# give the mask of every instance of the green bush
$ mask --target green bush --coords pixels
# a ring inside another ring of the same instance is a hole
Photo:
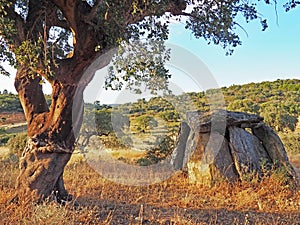
[[[155,164],[165,159],[172,153],[174,146],[174,141],[168,136],[162,136],[157,138],[156,142],[157,144],[147,152],[146,157],[138,159],[136,162],[138,165],[143,166],[147,166],[153,164]]]
[[[291,132],[287,133],[279,133],[279,135],[282,141],[287,152],[292,154],[296,154],[300,153],[300,133],[298,132]]]
[[[155,120],[153,116],[149,115],[143,115],[136,117],[133,121],[133,131],[145,133],[150,131],[150,129],[154,129],[153,128],[158,126],[158,122]]]
[[[0,146],[6,145],[9,139],[15,136],[15,134],[13,134],[7,133],[5,129],[4,128],[0,128]]]
[[[10,154],[14,154],[18,156],[22,156],[21,155],[25,147],[27,138],[27,134],[25,133],[19,133],[14,137],[10,138],[7,143],[7,145],[10,150]]]
[[[127,147],[126,143],[121,140],[115,133],[111,133],[106,136],[104,135],[100,137],[101,139],[102,144],[107,148],[118,149],[126,148]]]
[[[147,158],[141,158],[137,160],[136,163],[140,166],[148,166],[154,163],[149,159]]]
[[[3,134],[5,135],[0,135],[0,146],[6,145],[10,138],[14,137],[14,135],[12,134]]]

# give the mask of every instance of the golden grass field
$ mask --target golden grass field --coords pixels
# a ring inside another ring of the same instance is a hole
[[[185,174],[179,172],[164,182],[152,185],[142,186],[129,186],[117,184],[104,179],[89,166],[80,154],[74,154],[66,168],[64,176],[67,189],[75,196],[75,201],[64,206],[58,205],[54,202],[45,202],[38,205],[31,203],[21,202],[17,204],[8,203],[14,193],[14,186],[18,171],[18,165],[11,160],[1,160],[0,167],[0,224],[43,224],[47,225],[54,224],[116,224],[182,224],[186,225],[193,224],[287,224],[300,224],[300,188],[288,186],[283,183],[284,178],[282,174],[275,174],[270,177],[265,177],[260,182],[228,184],[227,182],[211,187],[189,183]],[[300,169],[300,159],[296,157],[290,160]],[[115,153],[115,156],[125,156],[124,152]]]

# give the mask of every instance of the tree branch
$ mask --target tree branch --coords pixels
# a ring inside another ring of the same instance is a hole
[[[60,9],[67,21],[70,25],[71,28],[75,31],[77,31],[76,16],[75,14],[76,10],[76,0],[53,0],[52,2]]]
[[[57,16],[57,11],[59,10],[56,5],[55,5],[51,2],[49,2],[46,10],[46,22],[47,26],[51,27],[54,26],[60,27],[66,30],[70,30],[70,26],[68,22],[69,21],[59,19],[58,14]]]
[[[85,20],[87,23],[91,23],[89,22],[94,19],[96,15],[98,8],[103,1],[104,0],[97,0],[91,9],[89,14],[85,17]]]
[[[156,10],[154,11],[158,11],[162,9],[162,8],[166,8],[167,9],[163,12],[166,13],[168,12],[175,16],[182,15],[188,15],[183,11],[186,9],[187,5],[185,0],[177,0],[173,1],[170,1],[166,7],[165,3],[157,3]],[[145,17],[153,15],[153,9],[149,9],[138,15],[132,15],[132,10],[128,11],[126,14],[126,24],[128,25],[137,23],[143,20]]]
[[[18,68],[15,80],[15,87],[18,93],[22,106],[24,110],[26,119],[29,124],[31,123],[36,115],[41,113],[48,112],[49,110],[43,93],[41,83],[40,85],[41,78],[40,76],[36,76],[32,77],[28,76],[28,69],[24,66],[20,66],[22,67]]]

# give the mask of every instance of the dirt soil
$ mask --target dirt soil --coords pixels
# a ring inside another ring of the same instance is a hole
[[[93,215],[101,221],[109,221],[111,225],[128,224],[154,224],[152,225],[161,224],[165,225],[178,224],[183,224],[187,225],[192,224],[271,224],[284,224],[288,225],[295,224],[300,224],[300,214],[296,212],[287,214],[281,213],[274,213],[251,211],[232,211],[225,209],[214,209],[180,208],[169,206],[171,207],[163,207],[147,205],[119,203],[98,201],[95,201],[95,198],[91,197],[90,199],[86,198],[82,198],[78,199],[78,203],[82,202],[86,203],[89,202],[89,207],[94,206],[94,212],[98,215]]]
[[[3,113],[0,113],[0,126],[3,125],[13,124],[25,122],[25,118],[24,113],[20,112],[10,113],[1,112]]]
[[[295,154],[297,155],[293,155],[289,156],[289,159],[295,170],[298,176],[299,182],[300,184],[300,154]]]

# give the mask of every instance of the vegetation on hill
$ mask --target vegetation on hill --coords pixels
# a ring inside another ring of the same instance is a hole
[[[0,113],[8,113],[23,112],[23,111],[18,95],[11,93],[10,93],[5,90],[1,92],[0,93]],[[52,104],[51,103],[51,96],[47,95],[45,95],[48,105]]]
[[[251,83],[243,85],[233,85],[229,87],[225,87],[221,88],[223,94],[225,99],[227,110],[239,111],[258,114],[264,117],[266,123],[278,131],[290,130],[294,131],[300,115],[300,80],[296,79],[288,79],[286,80],[277,80],[273,82]],[[169,96],[169,102],[164,98],[156,97],[152,98],[148,101],[141,99],[134,103],[124,104],[117,107],[123,113],[137,116],[140,114],[157,115],[161,118],[167,121],[179,121],[179,111],[184,112],[195,109],[203,111],[208,111],[210,107],[205,96],[205,92],[198,93],[192,92],[183,94],[179,96]],[[17,95],[4,92],[0,94],[0,112],[22,112],[22,108]],[[108,106],[101,106],[99,102],[95,102],[94,106],[90,104],[85,105],[88,110],[94,109],[102,111],[110,111],[112,107]],[[193,108],[189,105],[179,104],[188,100],[193,102]],[[47,95],[48,104],[51,104],[51,98]],[[144,119],[136,119],[142,122]],[[176,106],[176,112],[174,109]]]
[[[18,97],[17,95],[3,91],[2,94],[0,91],[0,113],[5,112],[23,112],[23,110]]]
[[[210,104],[207,98],[207,92],[212,92],[215,90],[209,90],[206,92],[192,93],[185,93],[178,96],[171,95],[163,97],[153,97],[148,100],[140,99],[133,103],[124,104],[112,107],[106,105],[102,105],[98,102],[86,108],[85,119],[83,126],[85,128],[95,126],[97,135],[104,136],[102,140],[107,140],[107,137],[114,137],[104,142],[110,147],[115,147],[117,141],[121,144],[129,145],[133,143],[132,137],[138,135],[140,139],[148,139],[142,143],[145,145],[149,144],[150,135],[155,136],[156,140],[162,140],[163,136],[171,137],[169,145],[173,146],[180,122],[185,117],[185,113],[190,110],[195,110],[206,111],[210,110]],[[300,153],[299,143],[300,139],[299,131],[296,130],[300,113],[300,80],[294,79],[289,80],[279,80],[272,82],[253,83],[242,85],[233,85],[227,88],[221,88],[225,101],[225,106],[228,110],[245,112],[257,114],[263,117],[265,122],[279,133],[283,140],[289,152]],[[147,159],[140,160],[143,165],[150,161],[156,162],[157,158],[148,154]],[[147,152],[156,152],[154,155],[160,155],[154,149],[160,148],[153,139],[152,147]],[[116,137],[115,133],[119,134]]]
[[[229,110],[241,111],[258,114],[264,117],[265,122],[278,131],[282,131],[289,130],[294,131],[300,114],[300,80],[295,79],[291,80],[279,80],[272,82],[252,83],[244,85],[234,85],[228,88],[223,88],[225,99]]]
[[[129,131],[136,134],[140,133],[145,136],[155,130],[162,136],[166,134],[170,137],[175,136],[180,122],[186,111],[195,110],[207,111],[211,108],[206,98],[206,92],[200,92],[198,93],[192,92],[177,96],[159,97],[154,97],[148,100],[140,99],[134,103],[129,103],[116,106],[102,105],[98,101],[93,104],[86,104],[85,116],[82,130],[87,133],[100,135],[108,146],[115,148],[119,147],[123,148],[133,143],[129,136],[127,135]],[[279,132],[287,150],[294,153],[300,153],[300,129],[296,130],[300,113],[300,80],[294,79],[278,80],[272,82],[252,83],[221,88],[225,101],[227,110],[247,112],[257,114],[263,116],[266,123]],[[0,112],[22,112],[21,105],[17,96],[13,94],[3,91],[0,95]],[[153,149],[148,150],[158,149],[156,143],[153,143]],[[47,95],[48,105],[52,101]],[[159,136],[155,137],[161,140],[163,138]],[[117,119],[112,120],[112,116]],[[155,161],[152,156],[148,156]],[[171,140],[175,141],[174,137]]]

